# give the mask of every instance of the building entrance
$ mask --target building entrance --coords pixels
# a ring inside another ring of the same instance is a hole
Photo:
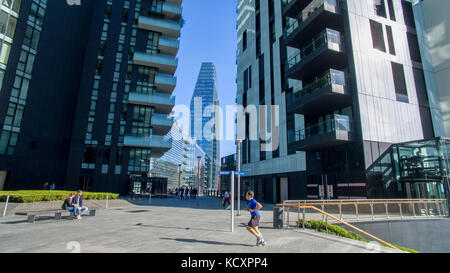
[[[413,183],[405,183],[406,195],[408,199],[446,199],[444,184],[435,182],[415,182]]]

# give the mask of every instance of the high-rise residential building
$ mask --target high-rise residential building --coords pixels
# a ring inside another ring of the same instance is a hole
[[[279,150],[271,153],[261,151],[261,141],[249,140],[253,118],[238,119],[238,130],[245,131],[243,154],[243,169],[249,171],[251,176],[243,180],[267,201],[278,202],[286,199],[351,198],[377,198],[436,197],[448,195],[448,168],[445,163],[447,141],[435,137],[442,136],[442,117],[439,104],[435,100],[437,92],[433,73],[423,64],[419,43],[417,18],[411,1],[397,0],[285,0],[281,1],[241,0],[239,4],[238,28],[239,38],[238,67],[238,105],[279,105]],[[265,163],[270,174],[260,173]],[[286,160],[285,166],[279,166],[273,162]],[[414,175],[408,174],[411,166],[418,172]],[[414,160],[423,168],[418,170]]]
[[[172,127],[173,119],[168,117],[176,101],[171,96],[176,84],[175,73],[178,61],[176,57],[180,43],[179,38],[182,22],[181,0],[116,0],[82,1],[82,5],[69,5],[67,1],[25,0],[2,1],[2,20],[6,20],[4,31],[9,31],[2,48],[3,64],[4,75],[0,95],[0,118],[1,126],[0,149],[0,168],[6,189],[40,189],[45,182],[55,183],[58,188],[128,193],[130,175],[147,175],[151,158],[160,157],[172,147],[170,138],[165,137]],[[15,24],[15,31],[10,32]]]
[[[217,172],[220,161],[220,147],[218,139],[218,135],[219,129],[217,109],[219,107],[219,103],[216,85],[216,70],[213,63],[205,62],[201,66],[197,81],[191,101],[190,107],[191,117],[191,135],[206,154],[206,171],[205,169],[206,184],[205,189],[217,189],[217,184],[218,176]]]

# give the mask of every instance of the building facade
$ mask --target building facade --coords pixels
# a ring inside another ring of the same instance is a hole
[[[82,1],[81,5],[68,5],[66,1],[17,0],[21,5],[10,55],[3,81],[0,106],[4,119],[1,144],[5,152],[0,154],[0,169],[6,173],[5,185],[6,189],[40,189],[44,182],[55,183],[58,188],[129,193],[129,176],[147,175],[151,158],[160,157],[172,147],[170,137],[166,136],[173,126],[173,119],[168,117],[176,101],[171,96],[176,84],[177,55],[182,24],[180,0],[163,1],[153,0]]]
[[[213,63],[202,63],[194,91],[191,101],[190,108],[191,116],[190,120],[191,128],[191,136],[206,154],[206,168],[205,172],[206,180],[206,189],[211,190],[216,190],[217,186],[218,176],[217,171],[220,164],[220,147],[218,139],[219,126],[218,121],[218,111],[219,103],[216,85],[216,70]]]
[[[239,10],[246,15],[239,16],[249,21],[246,25],[239,23],[240,50],[250,52],[238,54],[238,80],[243,73],[243,101],[249,103],[257,102],[258,94],[251,89],[259,90],[259,98],[263,97],[267,103],[268,90],[261,90],[257,83],[263,83],[261,70],[263,59],[259,57],[260,63],[251,62],[256,56],[266,56],[267,48],[277,57],[273,60],[275,80],[268,89],[280,94],[280,100],[271,103],[280,106],[280,149],[285,139],[287,156],[304,156],[299,161],[292,161],[300,170],[298,176],[286,178],[286,182],[276,185],[277,192],[271,200],[277,202],[287,199],[323,199],[394,198],[406,198],[413,185],[427,185],[428,181],[413,181],[390,184],[384,165],[380,163],[394,146],[401,143],[431,139],[441,135],[442,119],[439,106],[434,99],[437,92],[433,79],[433,73],[424,67],[419,44],[418,26],[412,2],[399,0],[307,0],[263,1],[240,1]],[[259,66],[252,74],[254,84],[246,84],[246,71],[255,65]],[[250,169],[243,154],[244,169]],[[255,162],[262,161],[256,154]]]

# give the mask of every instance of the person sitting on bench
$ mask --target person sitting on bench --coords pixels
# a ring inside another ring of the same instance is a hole
[[[77,219],[81,219],[81,215],[85,214],[86,211],[88,211],[88,207],[84,206],[83,207],[82,191],[80,190],[79,189],[73,200],[75,214]]]
[[[62,209],[67,210],[72,212],[73,210],[74,212],[74,207],[73,200],[75,195],[74,193],[70,193],[68,197],[64,202],[62,208]]]

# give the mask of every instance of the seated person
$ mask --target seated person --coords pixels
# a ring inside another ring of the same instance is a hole
[[[74,207],[73,200],[75,195],[74,193],[70,193],[68,197],[64,202],[62,208],[62,209],[70,211],[74,211]]]
[[[77,195],[74,196],[73,202],[75,209],[74,208],[75,214],[77,219],[81,219],[81,215],[85,214],[89,207],[83,206],[82,191],[80,190],[78,190]]]

